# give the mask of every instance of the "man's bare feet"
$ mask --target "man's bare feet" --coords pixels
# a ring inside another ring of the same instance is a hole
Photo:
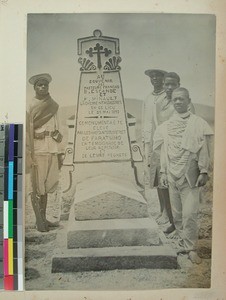
[[[160,212],[155,218],[155,220],[159,220],[157,219],[161,218],[162,214],[162,212]]]
[[[175,240],[181,239],[180,235],[178,234],[177,230],[175,230],[166,236],[168,237],[166,238],[173,239],[177,239]]]
[[[175,232],[175,228],[174,224],[170,224],[170,226],[169,226],[163,230],[164,233],[169,234],[173,232],[174,230]]]
[[[199,264],[203,261],[202,260],[199,256],[196,251],[190,251],[188,255],[188,257],[191,261],[193,263]]]
[[[47,220],[46,221],[46,222],[49,228],[50,227],[59,227],[59,222],[51,222]]]
[[[165,223],[169,222],[169,218],[167,216],[163,215],[158,219],[156,220],[157,224],[162,225],[163,224],[167,224]]]

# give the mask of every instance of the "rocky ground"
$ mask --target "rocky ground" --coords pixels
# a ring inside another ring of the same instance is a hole
[[[26,242],[25,253],[25,277],[26,281],[25,286],[26,290],[59,290],[63,289],[74,290],[128,290],[151,289],[180,288],[210,288],[211,268],[212,209],[212,185],[209,183],[201,192],[201,201],[199,217],[199,221],[200,227],[198,249],[199,254],[202,258],[202,263],[199,265],[193,265],[186,255],[178,255],[178,262],[179,268],[171,270],[161,269],[116,270],[109,271],[66,273],[51,273],[51,259],[53,254],[53,250],[57,247],[56,240],[57,232],[65,226],[66,222],[61,222],[60,228],[56,230],[52,230],[46,233],[40,233],[35,230],[35,220],[29,197],[26,198],[26,229],[25,238]],[[51,221],[55,221],[59,219],[60,209],[60,200],[56,195],[52,195],[49,200],[47,209],[48,217]],[[149,204],[149,210],[154,218],[157,214],[159,210],[156,192],[152,190],[152,199]],[[173,248],[174,244],[168,239],[169,244],[170,242]]]

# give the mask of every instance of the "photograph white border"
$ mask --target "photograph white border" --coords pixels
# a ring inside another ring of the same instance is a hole
[[[226,296],[226,258],[225,254],[226,244],[225,236],[226,232],[226,215],[225,190],[226,148],[224,143],[226,128],[225,82],[226,46],[226,2],[222,0],[161,0],[123,0],[106,1],[100,0],[69,0],[65,1],[53,0],[0,0],[0,39],[1,43],[0,54],[0,72],[1,80],[0,87],[1,99],[0,122],[25,123],[26,99],[26,30],[28,13],[80,13],[84,12],[99,13],[109,12],[144,13],[178,13],[215,14],[217,18],[216,59],[216,67],[215,140],[214,185],[213,212],[213,238],[211,289],[177,289],[140,291],[105,291],[101,292],[83,291],[52,291],[0,292],[0,299],[33,299],[37,300],[50,299],[79,299],[90,300],[121,299],[126,300],[145,299],[203,299],[224,300]]]

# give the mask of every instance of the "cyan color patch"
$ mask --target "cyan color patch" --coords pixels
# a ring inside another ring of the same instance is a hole
[[[13,200],[13,182],[14,166],[14,162],[9,161],[8,166],[8,200]]]

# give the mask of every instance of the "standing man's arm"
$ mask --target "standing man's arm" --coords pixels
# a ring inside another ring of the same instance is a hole
[[[151,142],[152,130],[152,107],[151,103],[148,102],[148,100],[147,98],[145,102],[144,100],[143,107],[142,115],[143,119],[143,124],[142,139],[143,143],[149,143]]]
[[[167,150],[165,144],[164,134],[163,133],[165,130],[164,124],[161,125],[156,128],[156,130],[153,139],[153,151],[158,152],[160,152],[160,176],[161,174],[160,181],[160,186],[164,188],[168,188],[168,184],[167,167],[168,169],[167,162]]]
[[[166,188],[168,188],[168,183],[167,168],[166,155],[167,155],[165,151],[165,147],[164,142],[161,146],[160,159],[160,175],[161,175],[160,179],[160,183],[161,187]]]
[[[58,152],[57,156],[58,158],[58,162],[59,170],[60,170],[63,164],[65,153],[65,142],[63,138],[62,131],[61,117],[59,111],[60,110],[58,110],[55,116],[56,126],[56,130],[58,130],[59,134],[60,142],[59,140],[57,144]]]
[[[31,153],[30,136],[30,117],[28,112],[26,110],[26,165],[25,163],[26,169],[26,173],[30,173],[32,161],[31,157]]]
[[[153,128],[153,104],[147,101],[149,100],[147,98],[145,102],[144,100],[143,109],[143,125],[142,138],[144,150],[144,157],[147,163],[148,164],[149,164],[150,154],[152,150],[152,146]]]
[[[204,186],[206,183],[208,179],[208,172],[210,160],[209,153],[207,137],[205,134],[204,139],[204,140],[202,148],[199,150],[198,155],[198,164],[200,172],[200,174],[197,180],[196,186],[199,187]]]

